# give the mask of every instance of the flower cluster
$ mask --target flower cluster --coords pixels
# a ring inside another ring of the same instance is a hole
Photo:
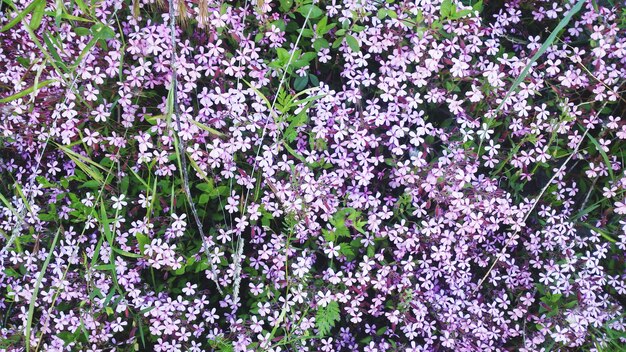
[[[167,0],[34,1],[18,0],[0,5],[0,143],[0,245],[0,349],[48,351],[134,349],[162,351],[481,351],[606,348],[624,343],[626,282],[626,170],[623,161],[626,132],[626,11],[610,2],[588,0],[477,2],[451,0],[385,1],[345,0],[263,1]]]

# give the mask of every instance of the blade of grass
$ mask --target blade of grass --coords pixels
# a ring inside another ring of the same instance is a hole
[[[225,134],[217,130],[203,124],[199,122],[192,119],[189,120],[189,121],[198,127],[214,135],[221,137],[225,137]]]
[[[235,266],[233,282],[233,294],[234,302],[238,300],[241,278],[241,258],[242,258],[244,242],[241,234],[237,234],[237,248],[234,257],[234,262]],[[276,115],[275,110],[276,103],[288,72],[288,69],[292,62],[303,33],[303,31],[301,30],[294,44],[288,61],[285,66],[284,71],[278,86],[277,92],[274,97],[269,112],[271,117]],[[265,136],[268,124],[267,121],[264,125],[260,138],[261,142],[255,156],[251,175],[254,175],[257,167],[256,161],[262,148],[262,142]],[[306,27],[310,17],[312,9],[315,7],[310,5],[301,29]],[[247,205],[250,192],[250,188],[247,188],[243,204]],[[253,88],[257,94],[261,93],[257,89]],[[315,0],[313,0],[311,5],[315,5]],[[261,182],[261,178],[260,176],[257,182]],[[264,97],[265,102],[270,100]]]
[[[57,82],[57,80],[51,79],[36,83],[34,85],[26,89],[5,98],[0,99],[0,103],[7,103],[11,101],[15,100],[30,94],[33,93],[42,88],[53,83]]]
[[[533,63],[535,63],[547,50],[554,42],[559,32],[567,26],[575,14],[579,12],[586,1],[584,0],[579,0],[565,16],[561,20],[546,40],[532,57],[529,62],[524,68],[520,74],[515,80],[500,104],[497,108],[495,114],[499,111],[513,93],[529,73]]]
[[[608,157],[608,156],[599,143],[591,134],[586,134],[589,139],[594,145],[597,151],[600,153],[603,160],[607,168],[611,180],[615,179],[613,174],[612,165]]]
[[[39,6],[43,3],[45,6],[45,0],[35,0],[30,4],[14,18],[8,23],[0,29],[0,32],[4,32],[12,28],[13,27],[25,18],[29,13],[33,11]]]
[[[518,77],[516,78],[504,97],[493,113],[491,119],[494,119],[497,114],[502,108],[509,98],[526,77],[529,73],[532,66],[547,50],[554,42],[560,31],[568,25],[574,15],[580,11],[586,0],[579,0],[561,20],[546,40],[532,57],[529,62],[524,68]],[[511,156],[510,154],[500,165],[494,174],[499,174],[501,170],[508,162]],[[483,140],[481,139],[477,152],[477,159],[480,155],[480,148],[481,150]],[[491,122],[487,124],[491,127]]]
[[[181,127],[180,114],[178,110],[177,95],[177,78],[176,63],[177,59],[176,42],[175,19],[174,0],[169,0],[170,30],[170,37],[172,50],[171,65],[172,77],[171,84],[166,103],[167,125],[171,127],[172,116],[176,116],[176,128],[174,141],[177,161],[183,185],[184,192],[191,210],[194,220],[199,231],[207,259],[210,265],[211,270],[214,282],[219,293],[223,294],[218,280],[217,271],[215,264],[210,258],[209,247],[205,239],[205,233],[194,203],[192,197],[189,185],[189,180],[187,167],[186,148],[185,140],[180,135]],[[175,195],[172,189],[172,197]]]
[[[26,325],[25,334],[25,343],[26,351],[29,352],[30,350],[30,337],[36,299],[46,270],[52,257],[53,253],[61,231],[60,226],[54,237],[47,256],[44,262],[35,284],[33,290],[29,305]]]
[[[566,160],[562,164],[542,189],[537,197],[533,199],[531,207],[527,211],[521,223],[524,224],[548,188],[557,176],[562,173],[569,162],[578,152],[583,140],[588,133],[589,129],[586,129],[582,137],[578,142],[575,148]],[[476,293],[492,271],[497,263],[503,258],[507,248],[515,239],[520,230],[518,229],[511,235],[505,243],[495,259],[484,275],[480,280],[472,292]]]

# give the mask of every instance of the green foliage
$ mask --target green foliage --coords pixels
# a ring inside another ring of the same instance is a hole
[[[346,35],[345,39],[350,48],[355,52],[359,52],[360,50],[360,45],[357,39],[351,35]]]
[[[336,301],[332,301],[325,307],[319,307],[316,314],[316,325],[319,331],[319,335],[326,336],[340,319],[340,311],[338,303]]]
[[[451,0],[444,0],[441,5],[440,10],[441,20],[457,20],[472,14],[473,11],[481,12],[483,4],[482,0],[479,1],[475,4],[473,4],[471,9],[458,10],[455,4],[453,4]]]
[[[308,13],[311,19],[315,19],[320,17],[323,15],[323,11],[316,5],[308,4],[307,5],[303,5],[298,8],[298,12],[304,16],[307,16]]]
[[[45,6],[46,0],[36,0],[31,3],[22,11],[8,23],[0,29],[0,32],[4,32],[12,28],[23,20],[26,16],[32,12],[35,13],[30,24],[31,28],[36,29],[39,27]]]

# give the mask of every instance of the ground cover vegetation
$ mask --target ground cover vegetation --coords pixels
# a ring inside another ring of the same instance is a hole
[[[380,0],[1,0],[0,13],[0,349],[10,351],[512,351],[571,350],[620,351],[625,342],[626,262],[625,140],[626,136],[626,15],[623,2],[595,0],[534,1]]]

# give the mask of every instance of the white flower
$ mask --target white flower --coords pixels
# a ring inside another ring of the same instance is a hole
[[[626,214],[626,203],[617,201],[615,204],[615,213],[620,214]]]
[[[330,259],[334,258],[339,256],[339,250],[342,248],[338,245],[339,246],[334,246],[332,240],[324,250],[324,253],[327,254]]]
[[[127,322],[123,321],[122,320],[119,316],[116,321],[111,323],[111,327],[114,333],[115,332],[120,332],[124,330],[124,326],[128,325],[127,324]]]
[[[187,295],[192,295],[196,292],[195,289],[199,286],[196,284],[192,284],[188,282],[186,283],[186,287],[182,289],[182,292],[186,294]]]
[[[125,200],[124,202],[125,197],[126,196],[122,194],[118,197],[120,198],[114,196],[110,199],[113,201],[113,206],[112,204],[113,209],[117,210],[121,210],[122,208],[128,204]]]

